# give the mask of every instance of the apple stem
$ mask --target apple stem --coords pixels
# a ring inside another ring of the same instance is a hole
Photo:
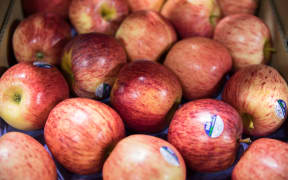
[[[250,138],[247,138],[243,139],[239,139],[238,141],[239,143],[243,143],[250,144],[252,142]]]
[[[269,52],[276,52],[276,49],[274,48],[268,47],[264,49],[266,50],[264,51]]]
[[[254,124],[252,120],[250,120],[249,125],[249,129],[254,129]]]

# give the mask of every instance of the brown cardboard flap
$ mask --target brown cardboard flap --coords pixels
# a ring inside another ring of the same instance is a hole
[[[21,1],[19,0],[10,0],[8,5],[6,4],[8,8],[8,10],[4,19],[1,33],[2,33],[0,37],[2,37],[0,40],[0,67],[7,67],[15,63],[15,60],[13,55],[12,42],[12,36],[15,29],[19,23],[23,16],[21,5]],[[2,4],[2,2],[4,0],[0,0]]]
[[[274,5],[277,11],[277,14],[279,18],[281,25],[280,23],[282,30],[283,28],[283,33],[286,40],[287,42],[288,40],[288,0],[274,0],[273,2],[272,0],[272,5]]]
[[[0,30],[2,29],[3,23],[6,16],[7,11],[9,6],[10,0],[0,0]]]

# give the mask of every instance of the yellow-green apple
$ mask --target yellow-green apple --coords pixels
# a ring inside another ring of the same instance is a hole
[[[222,81],[226,74],[231,70],[232,64],[231,56],[228,50],[221,44],[214,40],[203,37],[193,37],[187,38],[177,42],[169,51],[163,64],[168,67],[177,75],[181,82],[183,90],[183,95],[186,99],[190,100],[204,98],[212,97],[216,95],[219,91],[222,84]]]
[[[184,38],[196,36],[208,37],[212,37],[215,26],[221,17],[221,13],[220,9],[216,0],[168,0],[164,5],[161,11],[161,14],[172,22],[180,36]]]
[[[136,132],[154,133],[163,130],[168,124],[171,116],[180,103],[182,95],[182,90],[180,82],[175,74],[163,65],[156,62],[145,60],[137,60],[139,61],[134,61],[127,64],[121,69],[115,82],[111,92],[110,99],[112,105],[118,112],[129,129]]]
[[[69,19],[76,29],[77,32],[81,34],[86,33],[94,32],[103,33],[111,35],[115,35],[114,34],[123,20],[129,13],[129,8],[128,3],[124,0],[72,0],[69,10]]]
[[[50,155],[40,143],[32,137],[26,134],[19,132],[10,132],[0,137],[0,180],[15,180],[19,179],[28,180],[56,180],[57,176],[56,167],[54,162]]]
[[[153,180],[186,180],[186,168],[185,163],[181,155],[175,147],[166,141],[157,137],[152,136],[148,135],[138,134],[134,134],[136,135],[131,135],[123,139],[117,144],[108,158],[105,162],[103,168],[103,180],[116,180],[114,179],[123,180],[148,180],[146,179]]]
[[[217,0],[221,10],[223,16],[226,16],[234,14],[245,13],[250,14],[254,14],[256,9],[258,5],[258,0],[236,0],[238,1],[232,0]]]
[[[132,12],[144,10],[153,10],[159,12],[163,5],[165,1],[166,0],[140,0],[142,1],[136,0],[127,0],[129,7]]]
[[[71,0],[21,0],[23,9],[24,15],[27,16],[37,13],[41,13],[46,12],[44,13],[50,12],[55,13],[65,18],[68,18],[68,11]]]
[[[171,23],[166,19],[156,12],[151,10],[145,11],[138,11],[130,14],[122,23],[116,33],[116,38],[119,39],[125,48],[128,55],[129,61],[141,60],[145,59],[146,60],[157,61],[164,52],[169,49],[172,45],[177,39],[177,35]]]
[[[85,98],[71,98],[63,101],[58,104],[52,110],[47,120],[44,130],[44,136],[48,147],[58,162],[70,171],[79,174],[90,174],[98,172],[101,170],[105,159],[119,140],[125,136],[125,131],[123,123],[119,115],[109,106],[99,101]]]
[[[236,165],[232,172],[232,180],[249,180],[264,179],[279,180],[283,180],[288,179],[288,144],[279,140],[268,138],[261,138],[254,141],[248,148],[239,161]]]
[[[273,132],[279,128],[283,123],[287,117],[288,88],[286,81],[282,77],[277,70],[270,66],[261,64],[259,65],[251,65],[247,67],[243,68],[235,73],[228,81],[225,85],[222,95],[222,99],[226,102],[230,104],[237,109],[241,116],[244,124],[244,132],[249,135],[256,136],[265,136]]]
[[[51,13],[40,13],[32,15],[21,21],[21,22],[17,27],[13,35],[13,50],[16,58],[18,62],[27,61],[39,61],[46,62],[51,64],[58,65],[60,62],[62,50],[65,45],[71,37],[71,28],[67,22],[59,16]]]
[[[69,88],[65,79],[61,73],[57,68],[47,64],[41,64],[34,62],[34,65],[30,62],[21,62],[11,67],[1,76],[0,83],[0,117],[4,119],[8,124],[15,128],[23,130],[34,130],[43,128],[46,120],[51,109],[59,102],[69,97]]]
[[[236,110],[230,105],[219,100],[209,99],[201,99],[199,100],[191,101],[185,104],[179,109],[176,112],[172,120],[168,130],[168,141],[177,148],[182,155],[189,167],[197,171],[204,172],[213,172],[223,170],[231,166],[235,160],[243,128],[241,118]]]
[[[68,79],[73,90],[77,96],[91,98],[102,99],[108,96],[111,88],[121,67],[126,63],[127,58],[125,50],[117,40],[113,37],[105,34],[95,33],[90,33],[86,34],[82,34],[75,37],[66,45],[64,49],[61,63],[61,67]]]
[[[220,21],[217,25],[215,29],[214,35],[214,39],[221,43],[228,48],[231,54],[233,63],[233,69],[236,71],[241,68],[253,64],[263,64],[267,63],[270,58],[271,50],[272,52],[271,44],[270,31],[266,25],[262,20],[255,16],[248,14],[238,14],[234,15],[227,16]]]

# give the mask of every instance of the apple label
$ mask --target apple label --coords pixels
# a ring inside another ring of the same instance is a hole
[[[285,118],[286,114],[286,109],[287,107],[285,101],[284,101],[280,99],[276,101],[275,110],[275,112],[278,118],[283,119]]]
[[[207,135],[212,138],[218,138],[216,137],[220,136],[224,129],[224,124],[222,118],[220,116],[213,114],[212,113],[210,120],[205,123],[204,125],[204,129]]]
[[[39,61],[35,61],[34,63],[33,61],[33,65],[38,67],[48,69],[52,68],[52,65],[48,64],[49,63]]]
[[[171,148],[170,148],[166,146],[162,146],[160,149],[160,152],[161,154],[168,163],[175,166],[180,166],[180,164],[178,158]]]

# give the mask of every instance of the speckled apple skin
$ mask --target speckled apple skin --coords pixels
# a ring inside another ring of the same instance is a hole
[[[214,40],[202,37],[196,37],[192,38],[187,38],[176,43],[171,49],[168,53],[164,62],[164,65],[168,67],[177,75],[181,82],[183,90],[183,94],[185,98],[189,100],[212,97],[219,93],[220,86],[222,85],[221,82],[227,73],[231,70],[232,66],[232,61],[231,56],[228,50],[221,44]]]
[[[170,110],[174,103],[180,103],[182,95],[182,90],[181,85],[176,75],[166,67],[156,62],[148,61],[135,61],[127,64],[122,68],[112,89],[110,98],[112,106],[116,109],[129,129],[138,132],[158,132],[164,129],[168,124],[168,120],[166,116],[169,110]]]
[[[119,26],[123,20],[129,13],[129,8],[128,3],[124,0],[72,0],[69,10],[69,18],[74,27],[76,28],[77,32],[81,34],[93,32],[103,33],[111,35],[114,35]],[[104,19],[101,15],[101,6],[104,4],[111,9],[115,10],[115,16],[109,20]]]
[[[33,130],[43,128],[50,111],[57,103],[69,97],[69,87],[64,77],[56,67],[52,67],[48,69],[34,66],[31,62],[21,62],[11,67],[1,76],[0,83],[0,116],[10,125],[18,129],[25,130]],[[15,92],[21,94],[21,102],[18,104],[13,101],[13,96]]]
[[[254,136],[265,136],[277,130],[283,123],[287,117],[287,108],[285,110],[285,117],[282,119],[278,117],[275,111],[276,102],[279,98],[285,101],[287,107],[288,100],[288,87],[286,82],[280,74],[273,67],[266,65],[253,65],[242,69],[237,72],[229,79],[224,88],[222,95],[222,99],[236,108],[240,115],[247,113],[253,116],[253,120],[254,128],[250,129],[248,126],[244,126],[244,133]]]
[[[225,16],[242,13],[250,14],[254,14],[258,4],[258,0],[240,0],[236,1],[226,0],[217,0],[223,15],[224,16]]]
[[[165,1],[166,0],[140,0],[142,1],[136,0],[127,0],[127,1],[129,5],[130,10],[133,12],[143,10],[153,10],[159,12],[163,5]]]
[[[111,108],[100,101],[84,98],[71,98],[63,101],[54,108],[49,115],[44,130],[44,135],[46,143],[54,156],[65,168],[74,173],[79,174],[91,174],[101,171],[105,158],[118,141],[125,136],[125,131],[123,123],[119,115]]]
[[[103,180],[116,180],[114,179],[123,180],[147,180],[147,178],[150,180],[186,180],[186,168],[185,163],[181,155],[177,149],[172,145],[166,141],[162,139],[153,136],[138,134],[136,135],[132,135],[125,138],[118,143],[106,161],[103,167]],[[163,156],[160,151],[160,148],[165,146],[170,148],[175,154],[178,160],[178,165],[172,164],[165,160]]]
[[[56,167],[53,160],[49,154],[45,149],[40,143],[30,136],[23,133],[17,132],[10,132],[0,137],[0,180],[10,180],[14,179],[29,180],[56,180],[57,176]]]
[[[63,19],[55,14],[49,13],[41,13],[39,14],[35,14],[28,17],[21,21],[14,32],[12,41],[14,54],[18,62],[26,61],[41,61],[56,65],[60,64],[62,50],[71,37],[71,28],[67,22]],[[37,52],[42,52],[44,57],[42,58],[37,58],[36,56]]]
[[[216,26],[213,39],[223,44],[228,49],[231,54],[233,62],[233,68],[236,72],[240,68],[254,64],[264,64],[268,62],[271,56],[264,57],[264,46],[267,41],[271,42],[270,35],[270,31],[266,24],[262,20],[255,16],[248,14],[236,14],[234,15],[228,16],[222,19]]]
[[[284,142],[275,139],[265,138],[261,138],[254,141],[249,147],[238,162],[233,170],[232,175],[232,180],[248,180],[263,179],[280,180],[284,180],[288,179],[288,143]]]
[[[213,172],[223,170],[231,166],[235,160],[237,151],[240,143],[238,141],[241,137],[243,129],[241,118],[236,110],[231,106],[222,101],[211,99],[200,99],[184,104],[181,108],[177,110],[172,120],[168,130],[168,141],[177,148],[182,155],[186,162],[188,167],[201,172]],[[218,115],[222,118],[224,126],[223,132],[218,137],[212,138],[206,134],[204,124],[209,121],[212,114]]]
[[[164,5],[162,9],[161,8],[161,13],[165,18],[169,19],[174,26],[181,38],[194,37],[196,36],[207,37],[209,38],[213,36],[213,32],[216,24],[220,19],[221,14],[220,9],[216,0],[168,0]],[[215,25],[210,21],[210,16],[212,15],[218,16],[214,18]]]
[[[98,98],[95,94],[96,89],[100,84],[104,83],[109,85],[112,87],[117,76],[121,68],[127,61],[127,56],[125,50],[117,40],[113,37],[108,35],[97,33],[90,33],[86,34],[79,35],[74,38],[66,45],[64,49],[62,58],[61,67],[70,82],[71,87],[77,96],[81,97],[92,98]]]
[[[125,48],[128,55],[129,61],[142,60],[146,60],[157,61],[163,53],[169,49],[177,39],[177,35],[175,30],[171,23],[167,19],[163,17],[157,12],[150,10],[145,11],[138,11],[130,14],[122,23],[116,33],[115,37],[120,40],[120,41]]]

